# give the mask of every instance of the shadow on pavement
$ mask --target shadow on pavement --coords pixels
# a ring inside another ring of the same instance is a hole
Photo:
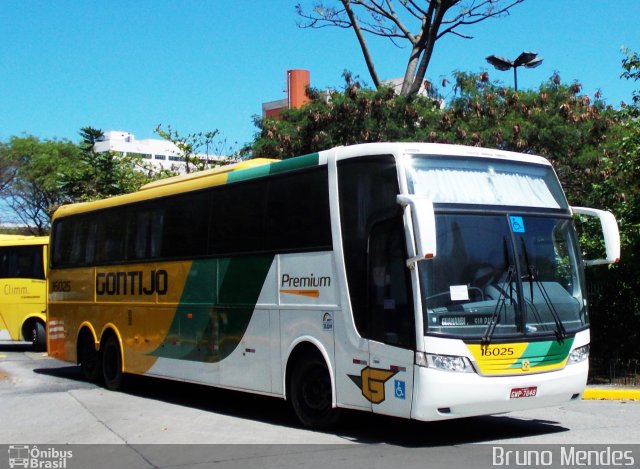
[[[477,417],[437,422],[420,422],[355,411],[343,410],[339,424],[326,431],[353,442],[373,444],[386,444],[408,447],[425,447],[487,442],[569,431],[558,422],[518,418],[506,415]],[[272,425],[295,428],[300,427],[287,402],[281,399],[199,385],[149,377],[127,375],[126,387],[123,392],[146,399],[150,399],[238,418],[248,419]],[[35,369],[33,372],[70,380],[85,382],[78,366],[64,366]]]

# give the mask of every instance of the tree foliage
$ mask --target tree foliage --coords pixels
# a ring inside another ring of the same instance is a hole
[[[53,210],[58,206],[68,200],[65,194],[60,190],[59,183],[60,176],[71,170],[79,160],[79,148],[69,141],[60,141],[52,140],[44,141],[32,136],[25,137],[13,137],[4,145],[0,149],[0,158],[13,175],[4,188],[2,194],[5,204],[11,208],[13,218],[2,222],[15,222],[29,226],[34,234],[40,235],[46,233]]]
[[[345,72],[345,90],[323,93],[312,89],[308,91],[311,102],[300,109],[291,109],[284,112],[280,119],[268,118],[256,120],[259,132],[251,148],[254,154],[267,157],[286,158],[328,148],[332,146],[381,141],[418,141],[483,146],[543,155],[552,159],[561,175],[572,171],[564,164],[571,159],[570,167],[579,162],[587,171],[594,163],[598,146],[607,139],[607,130],[613,124],[614,112],[600,99],[591,100],[588,96],[580,95],[581,87],[579,83],[563,85],[556,74],[536,90],[515,92],[490,81],[486,72],[477,75],[459,72],[455,77],[455,96],[444,105],[441,98],[426,96],[397,96],[391,88],[368,89]]]
[[[149,165],[139,156],[125,156],[112,152],[95,152],[93,146],[97,140],[103,137],[103,131],[90,127],[83,127],[80,132],[81,140],[78,146],[79,151],[77,160],[75,164],[59,175],[59,187],[67,200],[76,202],[94,200],[135,191],[142,185],[154,178],[165,174],[155,174]]]
[[[428,67],[437,41],[446,35],[450,34],[465,38],[471,38],[460,31],[466,27],[508,13],[509,9],[525,0],[475,0],[470,2],[461,0],[400,0],[399,5],[390,0],[326,0],[325,2],[315,3],[310,12],[305,10],[299,2],[296,6],[296,12],[302,19],[298,26],[305,28],[320,28],[329,26],[353,30],[355,34],[371,77],[376,88],[380,88],[383,84],[378,75],[372,53],[366,39],[366,34],[386,38],[399,47],[408,44],[409,54],[406,64],[403,82],[400,94],[406,96],[417,94],[423,84]]]
[[[640,357],[637,345],[640,341],[640,119],[640,91],[633,92],[632,105],[622,109],[617,114],[615,123],[608,133],[607,143],[603,145],[599,172],[589,186],[591,191],[585,195],[586,204],[608,208],[615,214],[620,228],[621,240],[621,263],[611,267],[601,267],[588,272],[588,277],[596,294],[592,295],[593,311],[592,321],[599,334],[592,339],[595,357],[608,357],[623,360]],[[626,57],[623,61],[623,78],[636,81],[640,78],[640,60],[637,53],[625,50]]]
[[[201,153],[209,156],[215,145],[215,137],[219,134],[218,130],[194,133],[183,135],[169,125],[164,129],[160,123],[155,129],[155,133],[165,140],[173,143],[178,149],[180,153],[178,156],[185,162],[186,173],[193,171],[200,171],[208,168],[212,162],[207,159],[202,159],[197,156]]]
[[[640,55],[636,52],[630,50],[624,47],[623,51],[626,56],[622,62],[623,72],[621,77],[629,80],[638,81],[640,78]],[[632,100],[635,106],[640,106],[640,91],[636,89],[633,93]]]
[[[33,234],[46,234],[50,226],[51,217],[56,208],[63,204],[97,199],[135,191],[143,184],[151,180],[148,170],[139,158],[123,157],[112,152],[97,153],[93,151],[93,142],[103,134],[99,130],[87,127],[81,130],[82,141],[78,144],[65,140],[41,140],[35,136],[13,137],[0,146],[0,168],[4,168],[2,174],[8,174],[1,195],[4,202],[11,210],[12,216],[0,220],[4,223],[12,222],[27,226]]]

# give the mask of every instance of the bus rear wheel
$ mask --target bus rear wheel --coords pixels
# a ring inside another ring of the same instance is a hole
[[[34,351],[46,351],[46,337],[45,326],[41,321],[37,320],[31,324],[31,340]]]
[[[332,387],[328,368],[323,358],[317,354],[305,354],[296,361],[292,374],[289,388],[292,407],[300,422],[307,428],[326,428],[336,423],[339,416],[339,410],[332,408]]]
[[[109,335],[106,339],[101,348],[102,366],[102,374],[105,387],[110,390],[116,391],[122,388],[123,380],[122,363],[122,359],[119,342],[114,335]]]
[[[100,355],[96,349],[93,337],[90,333],[85,332],[81,337],[79,345],[79,361],[81,370],[85,378],[86,379],[91,382],[96,383],[101,379],[101,360]]]

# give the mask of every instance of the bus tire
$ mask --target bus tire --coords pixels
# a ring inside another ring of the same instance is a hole
[[[316,353],[312,354],[306,353],[298,358],[293,367],[289,389],[291,404],[297,417],[304,427],[318,429],[327,428],[337,422],[339,415],[338,409],[332,408],[332,389],[329,371],[323,357]]]
[[[78,359],[82,373],[86,380],[93,383],[98,383],[102,376],[101,359],[99,352],[96,350],[95,343],[93,336],[90,332],[85,331],[81,336],[79,342]]]
[[[34,351],[46,351],[46,336],[45,327],[43,323],[39,320],[34,320],[31,325],[31,338],[32,346]]]
[[[101,347],[102,369],[102,374],[105,387],[112,391],[116,391],[122,388],[123,383],[122,358],[119,342],[114,334],[110,334],[105,340]]]

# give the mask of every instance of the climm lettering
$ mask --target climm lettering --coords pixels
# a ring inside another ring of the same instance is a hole
[[[4,294],[7,295],[27,295],[28,293],[28,288],[26,287],[12,287],[12,286],[8,284],[4,286]]]
[[[281,287],[292,287],[296,288],[305,287],[330,287],[331,283],[331,278],[327,276],[315,277],[314,274],[310,274],[310,276],[303,277],[291,276],[287,274],[283,274],[281,278]]]
[[[96,278],[96,294],[100,296],[105,295],[165,295],[168,290],[168,274],[166,270],[154,270],[149,272],[140,271],[97,273]]]

